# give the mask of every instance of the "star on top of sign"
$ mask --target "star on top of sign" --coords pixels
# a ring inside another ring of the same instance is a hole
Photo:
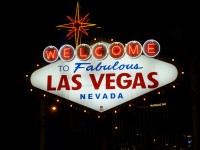
[[[79,9],[79,3],[77,2],[76,13],[75,15],[75,19],[70,18],[72,17],[67,16],[67,17],[70,21],[71,23],[60,25],[55,26],[59,28],[64,28],[69,29],[69,33],[65,36],[69,39],[71,39],[74,35],[75,37],[75,43],[76,47],[81,43],[81,39],[82,33],[86,35],[87,37],[88,35],[88,34],[86,30],[89,30],[89,27],[94,26],[97,24],[88,23],[89,19],[88,20],[89,13],[88,13],[82,18],[80,18]]]

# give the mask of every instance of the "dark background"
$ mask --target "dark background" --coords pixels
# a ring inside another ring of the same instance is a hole
[[[90,12],[89,19],[89,23],[95,23],[103,28],[98,29],[92,28],[88,31],[89,37],[83,36],[82,43],[91,43],[95,37],[99,40],[110,40],[112,37],[115,41],[119,41],[125,44],[132,40],[136,40],[143,44],[147,39],[155,39],[160,43],[161,49],[159,57],[168,60],[175,58],[175,64],[180,71],[183,70],[186,74],[183,76],[178,76],[177,82],[179,85],[177,92],[168,94],[173,94],[173,99],[171,103],[175,109],[174,114],[176,119],[175,124],[181,121],[184,122],[183,126],[195,136],[196,147],[198,147],[197,143],[199,130],[197,127],[199,100],[199,62],[198,55],[199,49],[198,45],[199,39],[198,12],[197,5],[190,1],[178,3],[168,1],[164,2],[148,1],[149,2],[139,1],[107,1],[87,0],[87,1],[79,0],[81,17]],[[66,17],[68,15],[74,19],[76,5],[76,1],[50,1],[44,0],[42,1],[35,1],[15,2],[8,5],[9,12],[5,21],[8,25],[10,33],[5,36],[8,41],[6,55],[10,55],[11,67],[6,67],[9,81],[5,86],[6,91],[12,87],[12,91],[6,95],[6,104],[5,121],[6,130],[5,139],[9,139],[7,146],[15,147],[21,149],[37,149],[39,144],[40,111],[40,90],[35,94],[28,92],[31,87],[28,79],[24,75],[31,74],[36,68],[37,63],[45,65],[42,54],[44,48],[49,45],[53,45],[59,47],[66,43],[74,45],[74,39],[68,41],[64,36],[68,33],[64,30],[58,30],[55,26],[69,22]],[[112,116],[112,112],[107,112],[105,116]],[[91,116],[96,115],[96,112],[91,111]],[[59,116],[64,115],[61,112]]]

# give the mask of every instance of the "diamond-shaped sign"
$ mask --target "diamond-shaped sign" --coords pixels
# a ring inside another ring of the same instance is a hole
[[[113,59],[109,54],[104,60],[98,60],[92,57],[85,61],[81,60],[76,57],[72,61],[67,61],[59,60],[46,66],[39,69],[33,72],[31,76],[31,82],[33,86],[37,88],[61,97],[100,112],[103,112],[124,103],[154,90],[172,82],[177,78],[178,72],[174,65],[157,59],[148,57],[144,55],[134,59],[129,56],[125,54],[122,58],[118,59]]]

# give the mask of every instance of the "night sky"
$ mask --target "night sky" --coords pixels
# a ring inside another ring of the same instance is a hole
[[[146,2],[136,1],[113,1],[99,0],[80,0],[80,13],[82,17],[88,13],[90,13],[88,22],[97,24],[100,28],[91,27],[88,31],[89,37],[83,36],[82,43],[92,43],[94,38],[98,40],[110,40],[111,38],[124,44],[132,40],[137,40],[142,44],[149,39],[156,39],[160,44],[161,49],[159,56],[168,61],[174,57],[176,67],[180,70],[186,71],[184,76],[178,76],[177,81],[180,87],[177,91],[176,100],[172,103],[177,109],[175,115],[184,115],[189,121],[188,126],[192,127],[192,103],[190,99],[191,94],[199,92],[199,64],[197,52],[199,50],[198,45],[198,33],[199,29],[198,24],[198,13],[194,3],[184,2],[176,4],[174,2],[166,1],[157,2],[151,1]],[[8,127],[6,137],[10,143],[21,149],[28,149],[28,147],[34,147],[35,141],[35,133],[37,129],[37,116],[39,112],[37,96],[29,92],[30,83],[25,77],[26,73],[30,75],[36,69],[35,65],[38,63],[45,64],[42,55],[43,50],[46,46],[51,45],[58,47],[68,43],[74,46],[74,38],[68,41],[65,37],[68,32],[62,29],[58,30],[57,25],[68,23],[67,15],[74,18],[77,1],[70,0],[50,1],[45,0],[41,1],[28,1],[16,3],[16,7],[12,7],[9,19],[16,18],[9,24],[11,33],[10,36],[11,42],[7,47],[15,46],[8,51],[7,55],[12,52],[11,60],[12,68],[7,68],[9,73],[12,89],[4,98],[7,102],[5,107],[8,107],[5,113],[6,117],[5,125]]]

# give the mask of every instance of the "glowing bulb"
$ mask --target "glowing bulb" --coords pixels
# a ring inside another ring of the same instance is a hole
[[[52,106],[51,109],[51,110],[55,111],[57,109],[56,106]]]

